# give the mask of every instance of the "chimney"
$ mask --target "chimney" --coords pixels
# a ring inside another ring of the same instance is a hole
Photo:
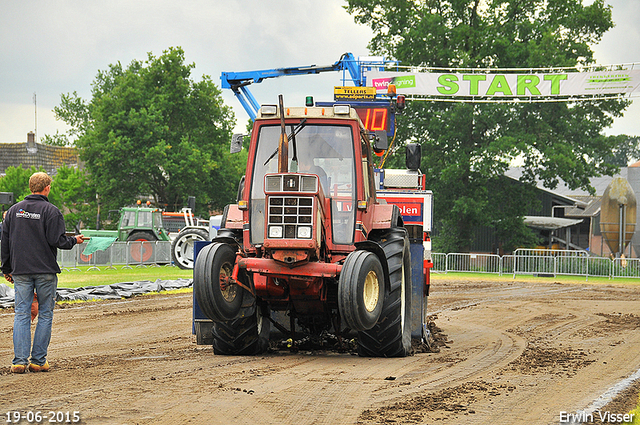
[[[28,153],[33,154],[37,152],[37,147],[35,139],[35,133],[31,131],[27,134],[27,151]]]

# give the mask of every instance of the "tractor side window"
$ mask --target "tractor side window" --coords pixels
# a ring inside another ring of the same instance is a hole
[[[145,227],[149,228],[152,227],[152,212],[150,211],[140,211],[138,215],[138,227]]]
[[[161,228],[163,227],[163,223],[162,216],[161,212],[154,212],[153,215],[153,227],[156,228]]]
[[[364,196],[364,200],[368,202],[371,195],[370,181],[369,164],[369,159],[366,154],[367,150],[363,142],[362,145],[362,162],[363,170]]]
[[[121,227],[134,227],[135,225],[135,211],[125,211],[123,214],[122,223]]]

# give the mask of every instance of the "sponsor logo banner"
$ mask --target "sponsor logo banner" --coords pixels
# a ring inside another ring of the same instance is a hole
[[[377,93],[377,90],[373,87],[334,87],[334,101],[347,100],[374,100]]]
[[[640,70],[550,73],[526,73],[523,69],[523,73],[417,73],[372,71],[368,72],[368,85],[375,88],[377,92],[386,92],[388,84],[396,84],[397,94],[451,97],[525,98],[587,96],[593,95],[640,94]]]
[[[409,224],[423,224],[423,212],[424,205],[422,199],[414,199],[400,198],[386,197],[388,204],[393,204],[398,206],[401,214],[403,218],[404,223]]]

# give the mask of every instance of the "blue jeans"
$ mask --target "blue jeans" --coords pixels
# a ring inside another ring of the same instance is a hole
[[[15,295],[15,311],[13,337],[14,351],[13,365],[29,365],[29,351],[31,351],[31,363],[42,366],[46,361],[47,351],[51,336],[52,322],[56,296],[57,283],[58,279],[56,274],[32,274],[28,275],[13,275]],[[31,306],[33,299],[34,289],[37,293],[39,306],[37,324],[34,336],[33,348],[31,349]]]

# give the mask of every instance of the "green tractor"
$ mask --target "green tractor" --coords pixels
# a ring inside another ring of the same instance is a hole
[[[119,241],[140,241],[140,244],[131,244],[130,249],[130,254],[133,261],[138,262],[144,262],[148,261],[152,258],[155,244],[143,242],[170,241],[168,233],[163,226],[163,221],[161,209],[146,207],[123,207],[120,211],[120,220],[118,226],[118,230],[92,230],[86,229],[82,230],[82,234],[88,237],[115,237]],[[80,254],[79,262],[91,262],[91,257]]]

